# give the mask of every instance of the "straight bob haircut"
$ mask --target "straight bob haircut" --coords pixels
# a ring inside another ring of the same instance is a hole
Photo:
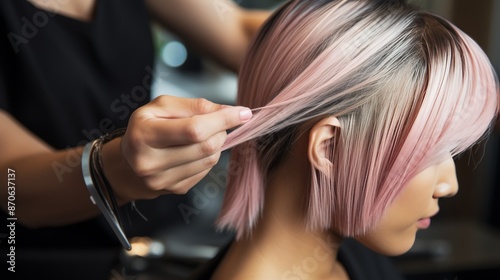
[[[411,7],[399,1],[360,0],[356,1],[297,0],[287,2],[274,12],[254,39],[240,70],[237,103],[257,110],[252,119],[229,134],[224,149],[232,148],[228,183],[220,216],[217,222],[220,228],[236,229],[238,239],[250,233],[263,208],[266,179],[269,173],[286,158],[287,152],[296,137],[298,127],[311,120],[332,116],[337,117],[341,125],[327,149],[329,158],[333,165],[331,172],[323,173],[311,166],[310,173],[311,182],[307,189],[304,225],[311,230],[333,230],[344,236],[363,235],[377,224],[385,210],[411,178],[427,167],[464,151],[484,138],[499,110],[498,79],[485,53],[470,37],[443,18]]]

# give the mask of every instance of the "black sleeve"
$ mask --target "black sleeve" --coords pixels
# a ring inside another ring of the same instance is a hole
[[[402,273],[399,272],[394,265],[393,261],[389,258],[375,252],[353,239],[347,239],[342,242],[338,258],[344,266],[350,276],[350,280],[404,280],[405,278]]]
[[[8,103],[6,77],[7,72],[6,69],[8,63],[7,56],[7,48],[6,44],[8,43],[7,36],[4,26],[0,18],[0,30],[1,34],[0,47],[0,109],[7,110],[7,112],[9,107]]]
[[[8,111],[8,103],[7,92],[6,88],[4,72],[3,66],[4,65],[0,66],[0,109]]]
[[[215,272],[218,266],[222,261],[224,257],[228,251],[233,242],[232,241],[227,244],[221,247],[216,256],[200,265],[194,269],[192,273],[187,277],[187,280],[210,280],[212,276]]]

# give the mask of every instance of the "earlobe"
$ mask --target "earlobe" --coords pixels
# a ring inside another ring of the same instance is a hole
[[[311,129],[309,134],[308,151],[308,156],[310,161],[314,168],[320,171],[325,174],[329,174],[329,173],[332,168],[333,164],[330,160],[327,154],[327,145],[335,138],[336,132],[335,134],[336,129],[340,128],[340,124],[339,120],[335,117],[329,117],[322,119],[314,125]]]

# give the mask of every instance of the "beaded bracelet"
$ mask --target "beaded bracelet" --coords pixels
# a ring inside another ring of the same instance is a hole
[[[116,138],[124,135],[126,128],[121,128],[103,136],[85,145],[82,155],[81,167],[85,184],[90,194],[90,199],[93,204],[97,206],[110,226],[124,248],[130,250],[131,246],[124,232],[121,221],[118,204],[116,198],[109,182],[105,176],[102,167],[102,159],[101,155],[102,145]],[[104,185],[105,190],[102,189]]]

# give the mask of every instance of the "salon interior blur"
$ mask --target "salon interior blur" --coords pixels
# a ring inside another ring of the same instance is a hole
[[[220,209],[224,192],[229,152],[224,152],[219,162],[209,174],[185,195],[165,195],[151,201],[137,201],[134,209],[124,209],[125,231],[132,245],[131,251],[116,249],[83,250],[79,251],[59,249],[46,252],[32,251],[18,256],[18,262],[32,265],[33,269],[58,266],[61,274],[53,277],[67,275],[67,279],[105,279],[134,279],[138,280],[183,279],[197,266],[215,255],[218,249],[233,238],[232,233],[216,231],[214,224]],[[415,244],[407,254],[392,258],[398,269],[409,279],[441,280],[450,279],[500,279],[500,132],[497,128],[482,145],[456,159],[457,174],[461,189],[453,199],[445,199],[440,203],[441,209],[428,230],[419,231]],[[182,41],[152,23],[157,57],[152,94],[152,98],[164,94],[186,97],[202,97],[218,103],[234,104],[237,90],[237,76],[186,47]],[[496,69],[500,69],[500,1],[494,0],[471,1],[467,0],[410,0],[415,4],[438,14],[450,20],[476,40],[489,56]],[[275,0],[235,0],[243,7],[272,9],[282,2]]]

